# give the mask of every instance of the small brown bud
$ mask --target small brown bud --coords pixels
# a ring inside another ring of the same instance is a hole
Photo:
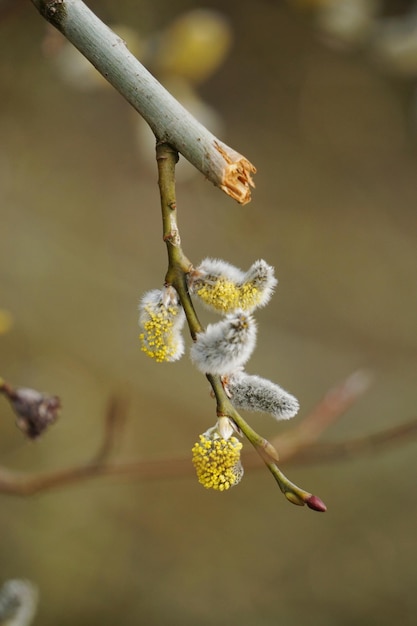
[[[16,424],[21,431],[30,439],[35,439],[41,435],[47,428],[57,420],[61,406],[61,402],[59,397],[46,395],[35,390],[26,388],[16,388],[9,396],[11,404],[17,416]]]

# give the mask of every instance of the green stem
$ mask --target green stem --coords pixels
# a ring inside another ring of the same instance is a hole
[[[301,506],[305,504],[312,494],[300,488],[289,480],[278,467],[275,463],[269,463],[265,462],[268,468],[271,472],[285,497],[292,503]]]
[[[233,420],[237,426],[262,457],[264,461],[278,460],[279,456],[275,448],[264,438],[254,431],[251,427],[237,411],[229,399],[225,391],[220,376],[206,375],[211,385],[217,401],[217,412],[218,416],[226,416]]]
[[[156,155],[159,175],[158,182],[160,193],[163,228],[163,239],[166,243],[168,256],[168,268],[165,279],[166,284],[172,285],[176,290],[185,313],[192,338],[195,339],[196,335],[204,330],[198,318],[188,291],[186,275],[193,266],[182,250],[181,241],[177,221],[177,214],[175,180],[175,166],[178,160],[178,152],[167,143],[157,142],[156,149]]]

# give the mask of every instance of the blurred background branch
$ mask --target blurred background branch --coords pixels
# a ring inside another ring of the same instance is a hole
[[[279,451],[279,463],[292,465],[345,460],[366,454],[370,455],[386,448],[405,444],[417,437],[417,419],[401,425],[345,442],[317,443],[317,439],[331,424],[342,416],[358,399],[365,390],[369,379],[361,371],[351,376],[328,392],[312,411],[307,414],[298,425],[288,429],[284,434],[273,438],[272,443]],[[0,466],[0,493],[10,495],[29,496],[47,491],[66,488],[97,477],[128,477],[141,480],[171,479],[195,475],[191,462],[189,453],[175,458],[153,459],[127,462],[119,462],[109,459],[126,424],[127,405],[125,399],[115,396],[110,399],[104,419],[102,440],[96,453],[84,463],[63,469],[39,473],[28,473],[14,472]],[[256,450],[247,450],[242,455],[246,469],[262,468],[262,460]]]

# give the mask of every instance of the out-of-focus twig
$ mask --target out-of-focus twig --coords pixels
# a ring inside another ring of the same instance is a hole
[[[307,447],[300,449],[292,460],[298,464],[304,464],[331,462],[347,460],[359,456],[373,454],[391,448],[403,445],[417,438],[417,418],[398,426],[365,436],[342,442],[334,442],[312,443]]]
[[[295,426],[284,433],[274,438],[271,443],[280,451],[280,460],[283,464],[295,459],[313,444],[327,428],[344,414],[358,399],[367,389],[371,380],[370,373],[363,371],[357,371],[328,391],[312,410]],[[258,460],[251,450],[244,454],[245,462],[245,467],[255,467],[259,465]]]
[[[99,454],[86,462],[64,469],[35,473],[21,473],[0,467],[0,493],[9,495],[26,496],[79,484],[97,477],[128,477],[138,480],[170,480],[194,475],[194,471],[188,454],[180,457],[126,462],[108,461],[108,454],[114,447],[113,436],[119,433],[124,422],[124,413],[126,406],[124,402],[113,400],[105,417],[105,431]],[[280,464],[303,464],[330,461],[348,460],[366,454],[371,454],[417,439],[417,418],[404,424],[350,441],[338,443],[317,443],[317,439],[327,426],[336,420],[359,397],[359,386],[353,385],[350,376],[345,382],[331,390],[304,419],[296,428],[272,441],[280,448]],[[255,469],[262,467],[262,461],[253,450],[244,455],[245,468]],[[117,428],[107,426],[109,420],[118,424]],[[285,439],[292,444],[285,446]],[[305,433],[303,424],[307,425]]]
[[[0,19],[2,21],[23,9],[24,4],[23,0],[0,0]]]
[[[109,457],[115,448],[126,424],[127,410],[127,401],[120,395],[114,395],[109,400],[104,422],[103,437],[102,441],[96,454],[92,460],[90,465],[100,465]]]

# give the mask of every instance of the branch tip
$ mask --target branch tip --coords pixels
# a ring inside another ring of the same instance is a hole
[[[317,496],[311,495],[305,502],[310,509],[320,512],[326,512],[327,508],[324,502]]]

